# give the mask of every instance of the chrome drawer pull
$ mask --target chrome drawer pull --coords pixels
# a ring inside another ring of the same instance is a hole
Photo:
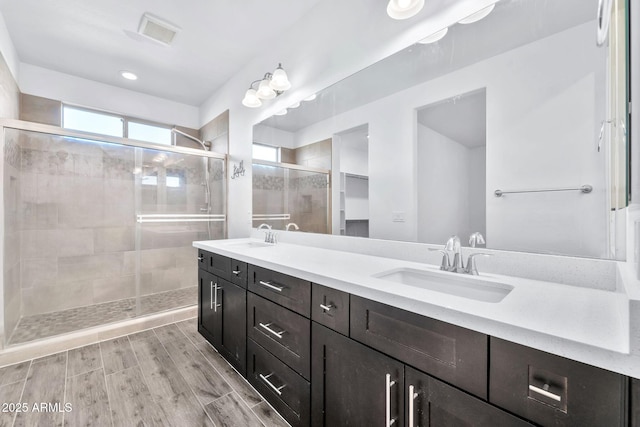
[[[561,396],[558,395],[550,392],[546,390],[535,386],[530,384],[529,386],[529,390],[559,402],[561,401]],[[545,384],[546,388],[547,387],[549,386]]]
[[[239,270],[233,270],[232,273],[237,276],[242,272]]]
[[[395,418],[391,418],[391,401],[390,403],[391,398],[390,393],[391,395],[391,387],[397,383],[395,381],[391,381],[391,375],[386,373],[386,413],[385,426],[388,427],[392,426],[396,420]]]
[[[282,292],[284,288],[284,287],[275,286],[269,282],[261,281],[259,281],[259,284],[279,292]]]
[[[199,261],[203,261],[204,260],[204,256],[198,256],[197,260]]]
[[[414,427],[414,402],[417,397],[418,397],[418,393],[415,393],[413,384],[412,386],[411,384],[409,387],[409,427]]]
[[[213,299],[212,305],[212,309],[216,312],[218,307],[222,307],[220,306],[222,305],[217,303],[218,299],[217,294],[218,290],[223,288],[218,286],[217,281],[214,285],[213,283],[212,291]]]
[[[321,304],[318,305],[324,310],[322,311],[329,311],[333,308],[335,308],[336,307],[332,304],[327,305]]]
[[[284,330],[277,332],[269,327],[273,324],[271,323],[266,324],[262,323],[259,323],[259,326],[266,330],[270,333],[277,337],[277,338],[282,339],[283,335],[286,331]]]
[[[210,308],[212,311],[213,307],[213,285],[214,287],[213,282],[212,280],[210,283]]]
[[[271,373],[266,376],[262,375],[264,374],[259,374],[259,376],[263,381],[264,382],[279,395],[283,395],[282,394],[281,390],[286,387],[286,384],[283,385],[279,387],[277,387],[267,379],[273,375],[273,373]]]

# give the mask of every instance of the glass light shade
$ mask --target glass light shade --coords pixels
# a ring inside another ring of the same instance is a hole
[[[394,19],[401,20],[410,18],[414,16],[420,12],[424,6],[424,0],[390,0],[387,7],[387,12],[390,17]]]
[[[242,104],[247,107],[254,108],[260,107],[262,104],[261,100],[258,97],[255,89],[250,88],[246,92],[244,97],[242,101]]]
[[[448,32],[448,27],[441,30],[426,37],[418,42],[418,43],[423,44],[428,44],[436,42],[442,39]]]
[[[276,94],[274,90],[270,87],[270,83],[268,79],[263,79],[260,83],[257,91],[257,95],[259,98],[267,100],[268,99],[272,99],[276,97]]]
[[[459,21],[457,21],[461,24],[470,24],[478,21],[484,18],[490,14],[494,8],[495,7],[495,3],[478,11]]]
[[[273,90],[278,91],[283,91],[287,90],[291,87],[291,83],[289,81],[286,73],[279,64],[277,69],[273,73],[272,78],[270,82],[270,86]]]

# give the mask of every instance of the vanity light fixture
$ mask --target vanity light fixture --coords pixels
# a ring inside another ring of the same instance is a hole
[[[430,35],[419,41],[418,43],[423,44],[427,44],[434,43],[442,39],[448,32],[449,27],[447,27]]]
[[[138,76],[134,73],[129,71],[123,70],[121,72],[120,70],[120,75],[124,78],[128,80],[132,80],[133,81],[138,79]]]
[[[410,18],[414,16],[420,12],[424,6],[424,0],[390,0],[387,7],[387,12],[390,17],[394,19],[401,20]]]
[[[245,93],[242,103],[244,105],[251,108],[256,108],[262,105],[262,100],[272,99],[278,96],[291,87],[288,77],[281,64],[280,63],[273,73],[266,73],[262,79],[256,80],[251,83],[249,88]]]
[[[470,24],[478,21],[484,18],[490,14],[493,10],[495,7],[495,3],[482,9],[478,11],[459,21],[458,22],[458,23],[463,24]]]

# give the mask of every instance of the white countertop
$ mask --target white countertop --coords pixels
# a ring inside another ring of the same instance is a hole
[[[640,379],[640,354],[635,354],[630,327],[630,299],[623,286],[614,291],[586,288],[523,278],[483,273],[479,262],[480,276],[463,275],[469,280],[482,280],[493,281],[514,287],[501,302],[484,302],[394,282],[372,276],[396,268],[409,268],[428,271],[433,275],[442,275],[446,278],[457,273],[440,271],[435,265],[287,243],[264,247],[251,246],[249,242],[260,243],[258,239],[231,239],[193,242],[195,247],[297,277],[326,286],[490,335],[634,377]]]

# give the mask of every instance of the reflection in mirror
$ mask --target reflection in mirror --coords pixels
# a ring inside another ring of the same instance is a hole
[[[416,43],[330,87],[286,115],[270,117],[254,127],[254,141],[294,150],[330,138],[334,147],[330,169],[334,190],[331,194],[331,233],[347,234],[347,174],[367,176],[367,235],[376,238],[444,244],[446,237],[457,233],[465,244],[471,232],[484,232],[487,248],[592,257],[624,259],[624,234],[628,156],[626,147],[629,130],[626,111],[626,26],[610,25],[609,43],[599,47],[595,44],[597,0],[501,0],[485,19],[465,25],[453,24],[443,38],[431,37],[431,43]],[[340,142],[344,133],[367,124],[366,173],[343,172]],[[624,17],[624,1],[617,0],[612,14]],[[585,194],[577,189],[589,184],[594,190]],[[345,191],[345,204],[340,203],[340,191]],[[260,213],[260,207],[254,205],[254,213]]]

